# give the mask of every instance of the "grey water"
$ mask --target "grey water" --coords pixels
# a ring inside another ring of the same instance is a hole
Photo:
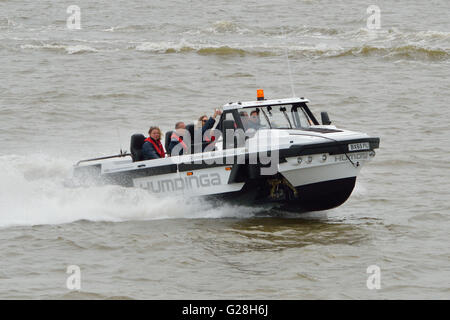
[[[450,299],[449,202],[450,39],[449,0],[417,1],[330,1],[326,0],[240,1],[84,1],[22,1],[0,0],[0,299]],[[190,122],[231,101],[255,100],[256,89],[263,88],[267,99],[292,97],[292,86],[297,96],[307,97],[315,115],[327,110],[336,126],[381,137],[381,144],[373,161],[362,169],[353,193],[345,204],[335,209],[298,215],[273,213],[270,208],[258,208],[174,197],[166,198],[155,197],[142,190],[112,186],[72,189],[64,187],[64,180],[71,176],[73,164],[80,159],[115,154],[127,148],[132,133],[146,133],[150,125],[159,125],[165,133],[179,120]],[[68,289],[68,266],[79,266],[81,290]],[[73,4],[80,8],[80,29],[69,29],[67,8]],[[379,266],[380,289],[368,289],[368,266]],[[374,4],[380,9],[378,30],[373,28],[367,8]]]

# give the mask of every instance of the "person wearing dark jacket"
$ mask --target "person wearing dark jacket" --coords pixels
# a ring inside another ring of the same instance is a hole
[[[143,160],[147,160],[163,158],[165,157],[165,152],[160,140],[161,140],[161,132],[159,128],[157,127],[151,127],[149,130],[149,136],[145,141],[143,145],[142,150]]]
[[[180,121],[176,123],[175,127],[176,131],[172,133],[171,139],[168,146],[168,154],[172,156],[181,155],[186,152],[187,154],[188,148],[184,141],[183,142],[183,137],[185,134],[186,127],[184,123]],[[180,144],[181,144],[178,151],[178,154],[176,154],[176,151],[173,151],[174,147]]]
[[[213,116],[206,120],[207,117],[206,116],[202,116],[202,135],[208,130],[212,128],[214,125],[216,120],[217,115],[221,115],[222,113],[223,112],[218,109],[216,109],[213,115]]]
[[[221,115],[223,111],[216,109],[213,115],[213,116],[208,119],[207,119],[206,115],[201,117],[202,125],[202,138],[203,146],[202,151],[205,149],[206,145],[214,141],[215,139],[214,134],[210,134],[213,132],[208,132],[205,136],[205,134],[208,130],[212,129],[215,123],[217,115]]]

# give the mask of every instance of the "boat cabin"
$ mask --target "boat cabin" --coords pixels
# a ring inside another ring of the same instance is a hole
[[[245,131],[249,129],[306,129],[313,125],[319,125],[319,123],[310,110],[307,104],[309,100],[302,98],[286,98],[288,99],[268,100],[261,100],[245,102],[231,102],[223,106],[223,113],[216,128],[222,131],[224,127],[224,122],[233,121],[234,128],[239,128]]]

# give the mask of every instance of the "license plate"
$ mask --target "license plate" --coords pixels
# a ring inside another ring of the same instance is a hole
[[[357,143],[349,144],[348,147],[349,151],[353,151],[368,150],[370,149],[370,145],[369,142],[360,142],[362,143]]]

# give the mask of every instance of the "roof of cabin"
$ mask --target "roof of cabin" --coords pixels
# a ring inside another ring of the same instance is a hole
[[[279,99],[265,100],[254,101],[240,102],[231,102],[223,106],[223,111],[245,108],[249,108],[269,106],[280,105],[299,103],[308,103],[309,101],[308,99],[301,97],[302,98],[294,97],[292,98]]]

